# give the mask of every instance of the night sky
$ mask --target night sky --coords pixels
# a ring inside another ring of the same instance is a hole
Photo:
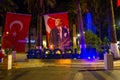
[[[16,4],[17,2],[17,4],[19,7],[20,8],[16,11],[19,13],[27,13],[26,9],[27,11],[27,5],[24,4],[24,0],[13,0]],[[116,0],[113,0],[114,10],[115,17],[118,18],[119,15],[120,17],[119,13],[120,15],[120,7],[117,7],[117,6],[116,2],[117,4]],[[66,0],[62,1],[61,0],[57,0],[57,4],[55,5],[64,4],[64,5],[67,4],[69,1],[70,3],[70,0]],[[55,12],[55,9],[50,9],[54,11],[50,11],[52,12]]]
[[[24,4],[24,1],[26,0],[13,0],[19,7],[16,12],[19,13],[27,13],[26,9],[27,11],[27,5]]]
[[[25,0],[13,0],[18,6],[19,8],[15,11],[18,13],[23,13],[27,14],[27,10],[26,12],[27,8],[27,4],[26,6],[24,3]],[[117,7],[117,3],[116,5],[117,1],[116,3],[117,0],[113,0],[114,10],[114,11],[116,22],[119,20],[120,22],[120,17],[119,19],[120,15],[119,16],[120,13],[120,7]],[[57,0],[57,2],[56,6],[59,6],[59,4],[63,4],[64,7],[65,5],[66,4],[72,0]],[[51,9],[50,12],[50,13],[54,13],[58,12],[55,7],[55,9],[53,9],[49,8]],[[0,24],[2,24],[2,21],[0,21]],[[0,4],[2,1],[3,0],[0,0]]]

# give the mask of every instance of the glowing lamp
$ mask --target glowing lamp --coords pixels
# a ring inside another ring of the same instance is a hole
[[[6,34],[9,34],[9,32],[6,32]]]
[[[93,59],[95,59],[95,56],[93,56]]]
[[[91,59],[91,57],[88,57],[88,59]]]

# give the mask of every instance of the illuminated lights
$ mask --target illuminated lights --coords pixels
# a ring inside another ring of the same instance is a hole
[[[35,43],[37,41],[33,40],[30,40],[30,43]],[[29,43],[29,42],[28,38],[25,42],[28,43]],[[24,42],[24,41],[25,40],[20,40],[20,42]]]
[[[80,37],[80,34],[77,34],[77,37]]]
[[[49,49],[45,49],[44,52],[46,54],[52,54],[52,51]]]
[[[88,11],[85,16],[85,24],[87,31],[93,31],[91,32],[96,33],[96,27],[93,23],[93,19],[92,14]]]
[[[54,45],[50,45],[50,49],[53,50],[54,49]]]
[[[115,27],[116,25],[117,24],[112,25]]]
[[[61,54],[61,52],[60,51],[56,51],[56,54]]]
[[[48,51],[46,51],[45,54],[50,54],[50,52]]]
[[[88,57],[88,59],[91,59],[91,57]]]
[[[62,54],[62,51],[60,49],[56,49],[52,52],[55,54]]]
[[[47,45],[46,41],[44,39],[43,41],[43,46],[46,47]]]
[[[98,56],[96,49],[97,48],[84,48],[86,49],[85,51],[82,47],[81,52],[80,56],[82,56],[79,58],[86,59],[90,59],[88,60],[96,59]]]
[[[95,59],[95,56],[93,56],[93,59]]]
[[[9,34],[9,32],[6,32],[6,34]]]
[[[61,51],[61,49],[56,49],[52,50],[50,49],[46,49],[42,50],[44,49],[40,50],[42,49],[37,49],[28,51],[28,53],[27,57],[30,58],[36,58],[51,59],[82,59],[93,60],[97,58],[97,56],[98,56],[96,51],[94,50],[97,50],[93,48],[89,48],[87,49],[86,47],[86,52],[82,51],[80,52],[82,53],[78,53],[77,49],[66,49],[65,51]]]

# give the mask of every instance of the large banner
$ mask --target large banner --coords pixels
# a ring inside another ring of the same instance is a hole
[[[31,15],[22,14],[12,13],[8,12],[6,16],[5,27],[4,26],[4,31],[2,39],[2,48],[5,49],[7,48],[11,48],[17,51],[17,52],[21,52],[25,51],[25,48],[26,40],[25,40],[28,34],[29,24],[30,26]]]
[[[45,24],[46,28],[47,38],[49,48],[52,49],[59,48],[63,50],[69,46],[70,46],[70,37],[69,33],[70,35],[69,31],[68,18],[68,13],[67,12],[64,12],[60,13],[48,14],[44,15]]]

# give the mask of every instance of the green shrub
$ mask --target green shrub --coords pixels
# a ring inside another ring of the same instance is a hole
[[[88,47],[90,47],[98,49],[99,47],[102,43],[101,39],[95,34],[94,35],[91,31],[87,31],[86,33],[85,31],[85,35],[86,45]]]

